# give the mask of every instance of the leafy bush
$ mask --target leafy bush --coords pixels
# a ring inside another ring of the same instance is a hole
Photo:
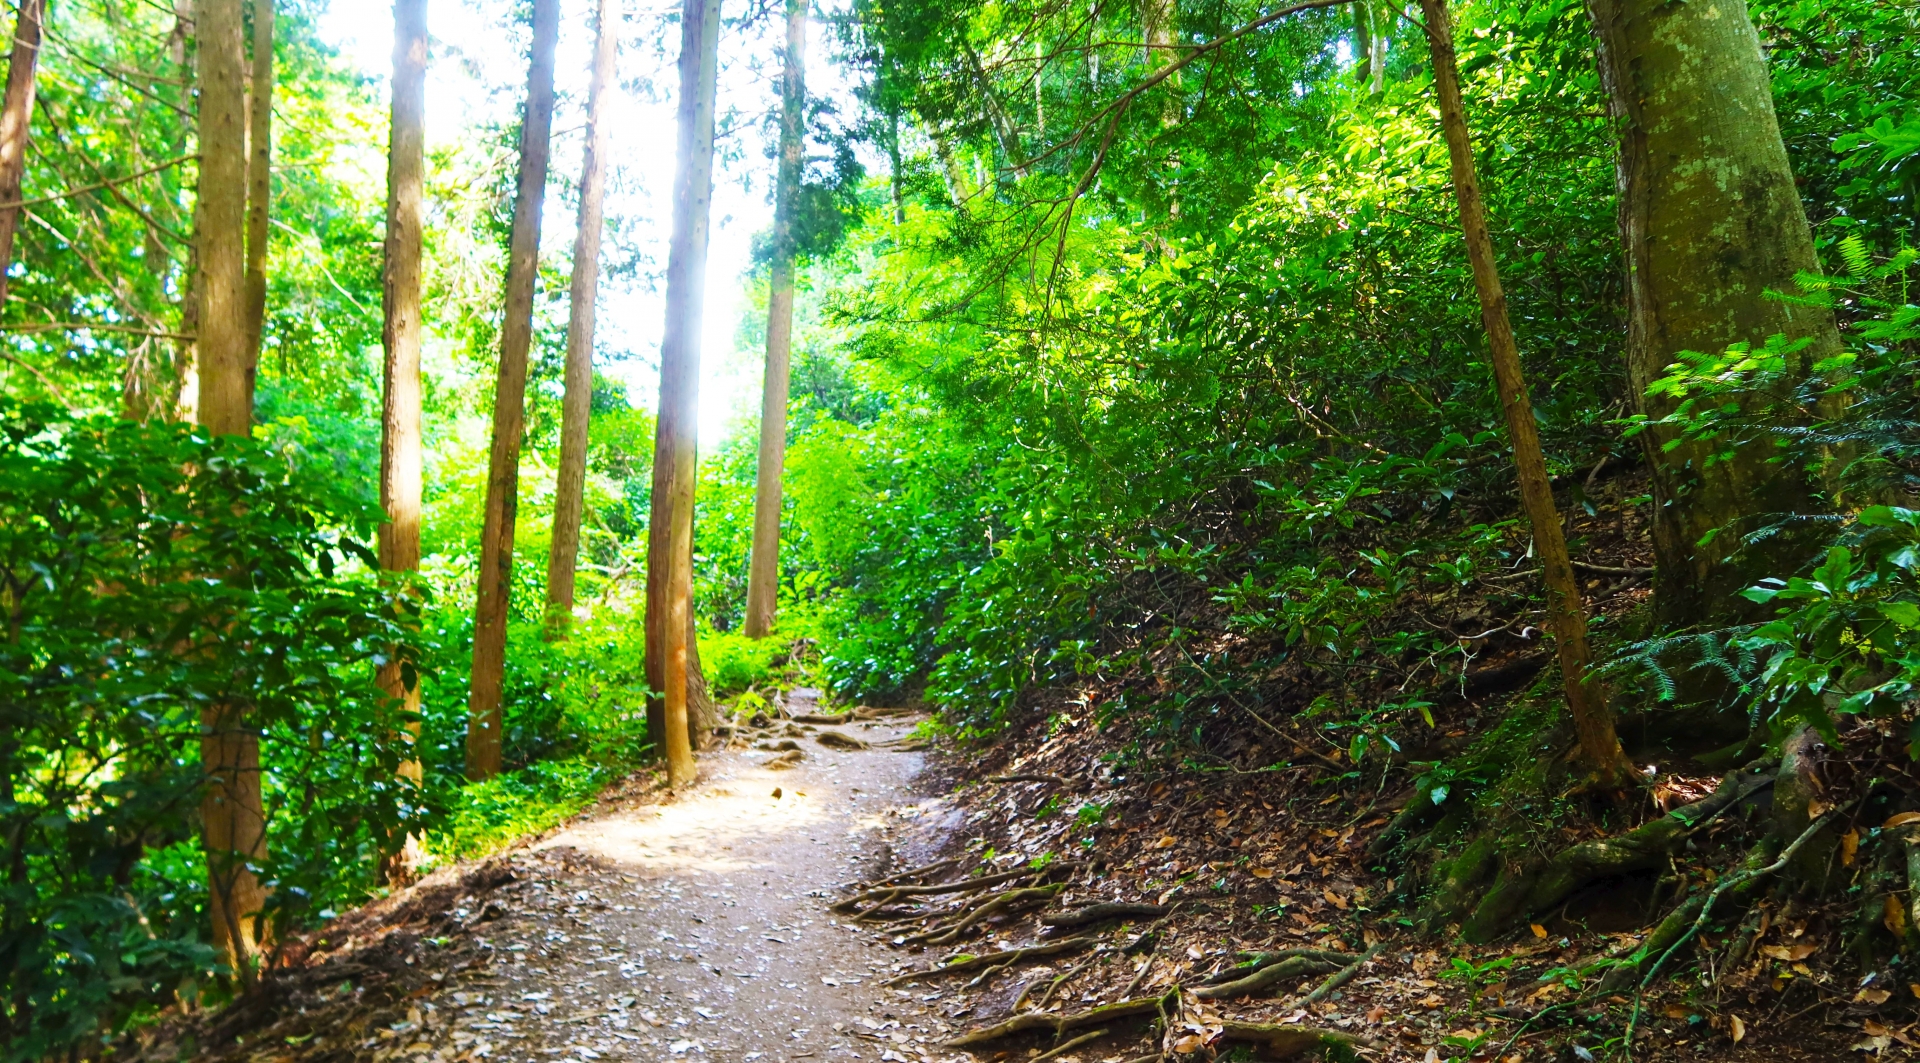
[[[198,754],[204,716],[213,705],[245,704],[261,734],[269,855],[256,869],[272,893],[268,912],[280,926],[297,927],[372,887],[376,851],[433,823],[436,800],[394,780],[410,750],[398,709],[372,684],[374,665],[407,641],[418,597],[372,579],[361,544],[372,515],[328,486],[332,478],[306,469],[301,455],[239,438],[208,439],[183,426],[67,417],[46,407],[0,406],[0,602],[8,626],[0,647],[0,824],[7,866],[0,892],[0,1038],[9,1059],[36,1059],[167,999],[179,984],[213,973],[213,956],[201,939],[205,863],[191,842],[203,783]]]

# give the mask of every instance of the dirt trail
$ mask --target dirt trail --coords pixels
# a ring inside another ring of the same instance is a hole
[[[880,746],[865,751],[824,749],[812,735],[797,738],[806,758],[791,770],[768,769],[769,751],[730,751],[701,758],[701,783],[669,804],[611,807],[541,843],[539,850],[577,850],[589,867],[535,886],[532,905],[515,905],[486,928],[497,959],[485,979],[467,979],[436,1002],[456,1014],[455,1048],[490,1060],[704,1059],[775,1063],[805,1059],[926,1060],[949,1054],[933,1047],[947,1030],[907,993],[878,986],[901,961],[866,930],[848,926],[827,910],[841,884],[857,878],[890,849],[908,861],[932,839],[916,822],[914,781],[924,758]],[[872,743],[900,737],[906,725],[838,728]]]

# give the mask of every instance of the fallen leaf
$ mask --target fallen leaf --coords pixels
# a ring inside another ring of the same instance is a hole
[[[1869,1035],[1875,1036],[1892,1034],[1888,1027],[1869,1017],[1862,1023],[1862,1031]]]
[[[1157,840],[1154,847],[1157,849],[1165,849],[1170,848],[1176,844],[1176,839],[1171,835],[1164,835]]]
[[[1849,1046],[1850,1051],[1863,1052],[1869,1052],[1877,1055],[1883,1052],[1890,1046],[1892,1039],[1889,1035],[1868,1036]]]
[[[1544,939],[1548,936],[1548,932],[1544,926],[1536,923],[1529,925],[1534,936],[1538,939]]]
[[[1668,1019],[1683,1020],[1687,1019],[1694,1013],[1688,1006],[1676,1003],[1669,1003],[1663,1009],[1663,1013]]]
[[[1817,951],[1818,946],[1810,943],[1804,943],[1795,945],[1781,945],[1763,946],[1760,951],[1766,956],[1783,961],[1799,961],[1807,958]]]
[[[1272,868],[1262,867],[1255,867],[1251,869],[1251,874],[1255,877],[1261,879],[1270,879],[1275,873]]]
[[[1909,990],[1916,999],[1920,999],[1920,983],[1909,983]]]
[[[1816,819],[1832,809],[1832,804],[1816,798],[1809,801],[1807,812],[1809,819]]]
[[[1876,1006],[1886,1003],[1892,995],[1889,990],[1870,988],[1863,988],[1854,996],[1854,1002]]]
[[[1746,1026],[1743,1020],[1736,1015],[1729,1017],[1729,1031],[1733,1043],[1737,1044],[1744,1039],[1746,1032]]]
[[[1204,1043],[1204,1039],[1200,1035],[1190,1034],[1178,1038],[1174,1043],[1173,1048],[1174,1053],[1185,1055],[1194,1053],[1200,1050]]]
[[[1920,812],[1909,811],[1895,814],[1886,820],[1882,825],[1882,829],[1890,829],[1916,822],[1920,822]]]
[[[1365,1013],[1365,1019],[1370,1024],[1377,1024],[1390,1012],[1384,1005],[1376,1004]]]
[[[1859,845],[1860,837],[1858,829],[1851,829],[1840,838],[1841,860],[1843,866],[1853,866]]]
[[[1439,1063],[1439,1057],[1436,1049],[1429,1047],[1422,1063]]]
[[[1905,907],[1897,897],[1889,894],[1884,900],[1882,921],[1890,933],[1898,939],[1905,939],[1908,923]]]
[[[1340,910],[1345,910],[1349,907],[1347,901],[1331,890],[1323,890],[1323,898]]]

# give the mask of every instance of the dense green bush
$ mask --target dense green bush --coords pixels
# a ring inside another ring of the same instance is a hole
[[[8,627],[0,644],[0,836],[7,866],[0,890],[0,1038],[9,1059],[36,1059],[112,1025],[128,1011],[161,1003],[213,971],[213,956],[202,940],[205,864],[194,841],[201,785],[198,746],[202,711],[217,703],[245,703],[262,734],[270,853],[258,870],[271,891],[270,916],[291,929],[357,900],[372,883],[378,850],[434,821],[436,798],[394,781],[410,749],[397,712],[372,683],[374,664],[407,640],[418,599],[372,580],[363,545],[371,514],[329,489],[330,478],[307,471],[304,455],[237,438],[208,439],[184,426],[69,418],[50,409],[7,404],[0,411],[0,597]]]

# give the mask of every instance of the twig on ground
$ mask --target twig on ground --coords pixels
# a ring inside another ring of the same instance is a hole
[[[1075,1048],[1107,1036],[1111,1031],[1107,1029],[1100,1029],[1076,1037],[1052,1049],[1032,1058],[1028,1063],[1042,1063],[1046,1060],[1059,1056]]]
[[[1094,965],[1100,959],[1097,955],[1078,966],[1054,979],[1035,1005],[1035,1010],[1044,1011],[1055,993],[1065,984]]]

